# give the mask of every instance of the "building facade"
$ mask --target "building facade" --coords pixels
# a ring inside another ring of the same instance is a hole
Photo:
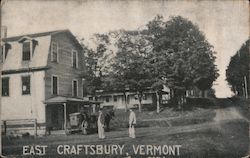
[[[63,106],[62,103],[66,103],[79,104],[82,100],[82,83],[83,79],[81,77],[84,70],[84,56],[82,47],[69,30],[58,30],[49,32],[39,33],[13,37],[3,38],[2,41],[1,65],[2,69],[2,88],[1,111],[1,121],[16,120],[22,120],[20,127],[22,127],[23,131],[27,130],[30,131],[25,125],[26,120],[36,120],[37,134],[45,134],[47,127],[55,127],[58,129],[62,129],[66,121],[68,113],[77,109],[74,105],[73,109],[72,108]]]
[[[93,100],[100,101],[101,103],[101,107],[108,107],[116,109],[125,109],[126,107],[129,108],[138,108],[139,102],[138,92],[130,91],[129,90],[125,92],[113,92],[97,91],[95,99],[93,96],[89,96],[89,100]],[[143,93],[141,103],[144,108],[156,108],[157,102],[156,92],[154,90],[150,89],[143,91]],[[168,102],[170,99],[170,89],[164,86],[164,88],[162,91],[161,102],[164,104],[168,103]]]

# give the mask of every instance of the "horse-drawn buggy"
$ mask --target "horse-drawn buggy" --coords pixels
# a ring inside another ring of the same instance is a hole
[[[66,128],[65,132],[67,135],[75,133],[81,133],[85,135],[88,134],[97,132],[97,125],[98,115],[98,111],[101,110],[100,105],[98,104],[95,105],[95,110],[93,110],[93,108],[91,104],[89,105],[85,105],[81,108],[79,112],[76,112],[69,114],[69,119],[67,122]],[[104,108],[105,123],[106,129],[109,130],[109,123],[112,118],[114,115],[114,114],[113,110],[105,110]]]
[[[67,123],[66,134],[70,134],[77,133],[81,132],[81,133],[86,135],[87,134],[94,132],[96,132],[97,128],[96,123],[96,115],[91,115],[89,116],[85,113],[78,112],[74,113],[71,113],[69,116],[69,121]]]

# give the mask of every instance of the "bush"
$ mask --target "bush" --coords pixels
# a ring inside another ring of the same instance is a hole
[[[189,106],[196,107],[201,107],[205,108],[203,107],[215,106],[214,102],[210,99],[208,98],[186,98],[187,102],[188,107]]]
[[[26,132],[22,134],[22,137],[26,138],[24,137],[29,137],[30,135],[30,133],[28,132]]]

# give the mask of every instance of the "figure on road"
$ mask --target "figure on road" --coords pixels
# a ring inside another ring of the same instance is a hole
[[[112,118],[113,120],[114,115],[115,117],[114,110],[113,109],[109,111],[105,114],[105,123],[107,131],[110,131],[110,126],[109,125]]]
[[[135,128],[136,120],[136,116],[133,110],[131,109],[130,108],[129,122],[129,137],[134,138],[135,138]]]
[[[105,118],[103,113],[100,109],[99,111],[98,122],[97,121],[98,127],[98,135],[100,139],[104,139],[105,138],[104,131],[104,126]]]

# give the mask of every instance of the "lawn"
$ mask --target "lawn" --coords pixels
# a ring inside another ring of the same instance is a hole
[[[160,127],[179,126],[208,122],[208,121],[212,121],[215,116],[215,112],[214,109],[194,108],[191,110],[177,110],[173,108],[169,108],[167,107],[160,113],[156,113],[156,111],[144,111],[140,113],[137,111],[135,111],[137,118],[137,125],[136,125],[138,128],[143,127]],[[124,110],[116,110],[115,112],[115,116],[113,120],[111,120],[111,128],[115,129],[118,128],[125,128],[128,126],[128,122],[129,112],[124,112]]]

